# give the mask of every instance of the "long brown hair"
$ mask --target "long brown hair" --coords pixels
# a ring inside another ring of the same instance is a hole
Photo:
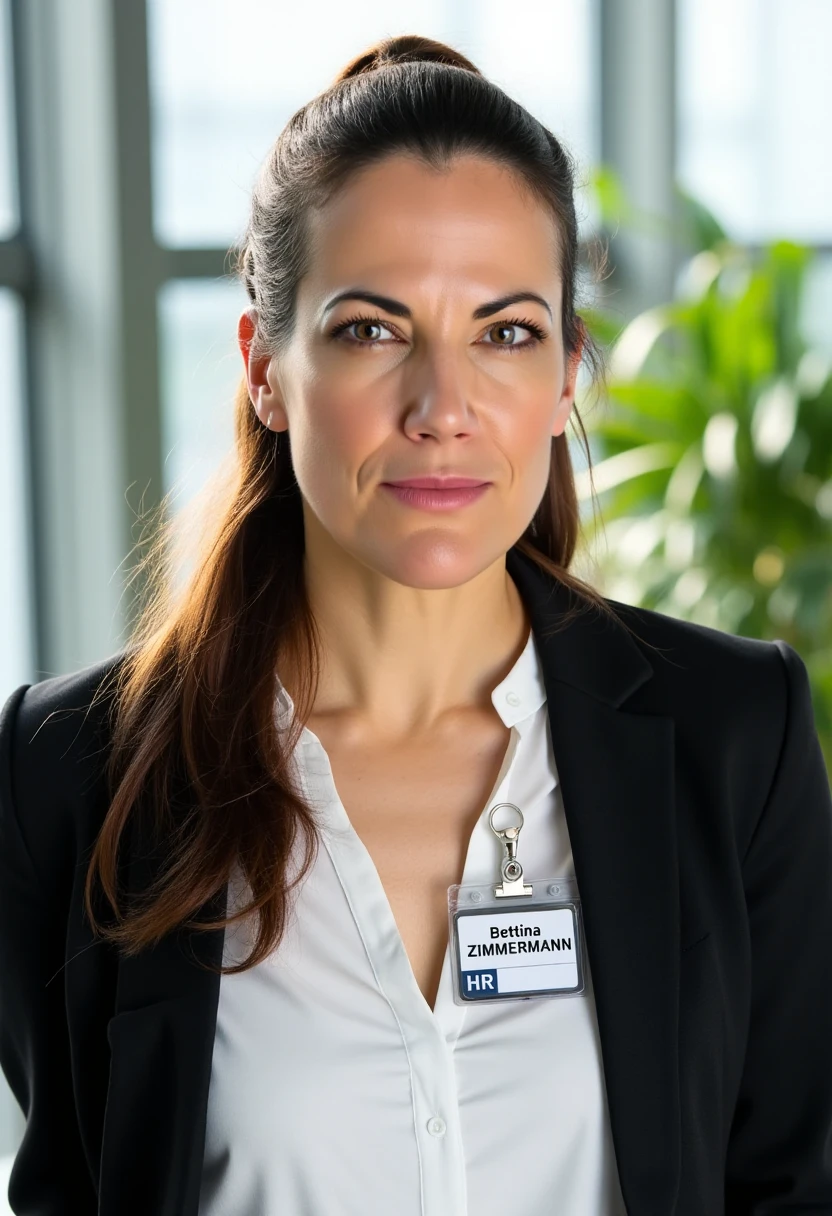
[[[154,582],[125,651],[110,673],[111,745],[107,763],[110,805],[90,859],[85,888],[85,908],[95,931],[132,956],[184,924],[199,930],[215,930],[257,911],[257,937],[248,959],[220,973],[242,972],[263,960],[279,944],[287,921],[289,892],[305,875],[318,848],[314,816],[294,782],[289,761],[315,700],[322,651],[303,579],[304,534],[301,495],[292,467],[288,433],[276,434],[259,423],[243,376],[236,395],[236,465],[205,523],[195,568],[176,595],[170,570]],[[237,250],[236,268],[259,315],[254,346],[278,354],[292,337],[297,286],[308,265],[307,218],[310,208],[323,206],[357,170],[400,149],[415,153],[429,166],[443,168],[458,154],[478,153],[512,168],[551,214],[557,231],[562,293],[561,325],[565,354],[588,360],[594,384],[604,380],[604,357],[574,307],[579,257],[572,159],[553,134],[457,51],[416,35],[387,38],[350,62],[328,88],[292,116],[264,162],[254,188],[249,223]],[[576,593],[580,604],[615,615],[607,600],[568,570],[580,533],[579,506],[566,433],[552,438],[548,487],[517,548]],[[129,818],[148,804],[168,863],[140,903],[123,910],[118,891],[118,844]],[[225,885],[236,862],[246,877],[252,901],[227,919],[196,923],[191,917]],[[275,714],[279,657],[285,654],[303,684],[294,690],[296,714],[288,733],[280,731]],[[169,523],[163,524],[142,564],[158,572],[170,562]],[[93,885],[96,874],[116,916],[106,927],[94,918]],[[290,855],[297,838],[302,845],[302,865],[290,881]],[[573,409],[590,468],[589,446],[583,424]],[[186,788],[185,813],[175,814],[176,795]]]

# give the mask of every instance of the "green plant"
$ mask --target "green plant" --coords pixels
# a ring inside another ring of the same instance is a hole
[[[679,280],[677,299],[637,315],[623,328],[600,310],[581,311],[591,331],[611,346],[608,393],[598,417],[588,418],[601,525],[588,531],[604,591],[610,596],[746,636],[784,639],[799,651],[809,669],[818,728],[828,765],[832,768],[832,377],[829,360],[805,341],[799,324],[807,271],[814,256],[810,249],[784,239],[771,242],[757,253],[731,242],[708,210],[679,191],[687,236],[695,248]],[[601,174],[602,208],[621,204],[606,170]],[[584,472],[578,491],[588,502],[591,488]]]

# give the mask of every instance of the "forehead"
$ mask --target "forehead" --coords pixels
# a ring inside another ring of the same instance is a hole
[[[517,174],[487,158],[471,156],[456,159],[448,169],[435,170],[410,155],[398,154],[358,172],[325,207],[311,212],[309,233],[310,261],[306,292],[311,298],[342,283],[363,282],[380,288],[405,280],[447,294],[457,285],[462,293],[496,290],[521,282],[551,298],[559,281],[557,258],[557,228],[551,213],[530,194]]]

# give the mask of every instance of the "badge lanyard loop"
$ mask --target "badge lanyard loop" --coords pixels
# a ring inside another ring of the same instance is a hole
[[[494,886],[494,895],[499,898],[522,896],[532,896],[534,887],[523,882],[523,869],[516,857],[519,835],[524,822],[523,814],[516,805],[508,802],[495,804],[489,815],[489,823],[493,832],[502,843],[506,851],[501,866],[502,883]],[[494,828],[494,813],[501,807],[511,807],[517,814],[520,820],[519,824],[500,829]]]

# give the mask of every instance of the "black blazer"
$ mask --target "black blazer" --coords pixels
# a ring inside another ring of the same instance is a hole
[[[583,910],[617,1167],[629,1216],[765,1216],[832,1212],[832,798],[816,734],[805,665],[790,646],[741,638],[614,602],[639,638],[591,611],[547,637],[570,602],[567,591],[512,549],[507,566],[526,604],[542,657],[552,736]],[[118,656],[81,671],[17,689],[4,704],[0,733],[0,1063],[28,1121],[10,1178],[10,1205],[21,1216],[196,1216],[220,978],[198,968],[195,959],[221,963],[223,934],[178,932],[147,953],[121,960],[91,934],[81,909],[86,860],[107,808],[101,772],[108,743],[104,703],[89,709],[92,690]],[[150,881],[160,858],[131,834],[125,863],[130,891]],[[206,904],[199,919],[225,915],[225,888]],[[545,1152],[547,1127],[534,1129]]]

